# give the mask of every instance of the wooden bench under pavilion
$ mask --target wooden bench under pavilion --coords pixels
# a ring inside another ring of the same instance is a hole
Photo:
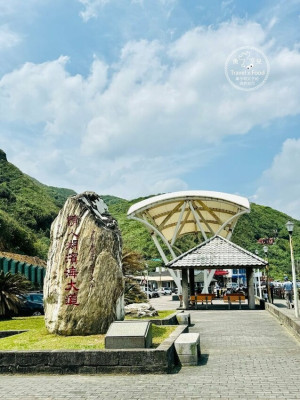
[[[232,293],[234,294],[230,294],[224,295],[223,300],[223,301],[228,303],[228,307],[230,310],[232,302],[233,303],[239,303],[239,309],[241,309],[241,304],[244,303],[245,303],[245,295],[241,293]]]
[[[212,293],[207,293],[203,294],[191,295],[189,299],[191,305],[192,305],[197,309],[198,304],[205,304],[207,310],[208,307],[208,303],[212,304],[213,300],[215,297],[216,296]]]

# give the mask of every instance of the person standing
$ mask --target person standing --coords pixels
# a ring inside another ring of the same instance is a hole
[[[291,281],[287,278],[289,277],[284,277],[284,283],[283,285],[284,293],[288,308],[291,308],[292,298],[293,285]]]

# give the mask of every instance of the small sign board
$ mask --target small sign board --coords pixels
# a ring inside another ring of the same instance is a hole
[[[257,243],[262,244],[269,245],[273,245],[275,242],[275,238],[271,238],[273,237],[269,238],[261,238],[257,240]]]
[[[105,349],[110,349],[150,348],[152,344],[152,335],[151,322],[147,321],[116,321],[111,324],[105,337]]]

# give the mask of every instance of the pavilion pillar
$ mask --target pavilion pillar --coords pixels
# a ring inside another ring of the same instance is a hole
[[[255,300],[254,281],[254,268],[246,268],[247,283],[248,293],[248,303],[249,309],[255,309]]]
[[[190,291],[190,295],[193,296],[195,295],[195,285],[194,272],[194,268],[189,268],[189,277]]]
[[[188,283],[188,272],[187,268],[182,268],[182,287],[183,305],[183,309],[187,309],[189,308]]]

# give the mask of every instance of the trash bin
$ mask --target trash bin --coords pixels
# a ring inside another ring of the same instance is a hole
[[[265,310],[265,300],[264,299],[260,299],[260,307],[258,307],[262,310]]]

